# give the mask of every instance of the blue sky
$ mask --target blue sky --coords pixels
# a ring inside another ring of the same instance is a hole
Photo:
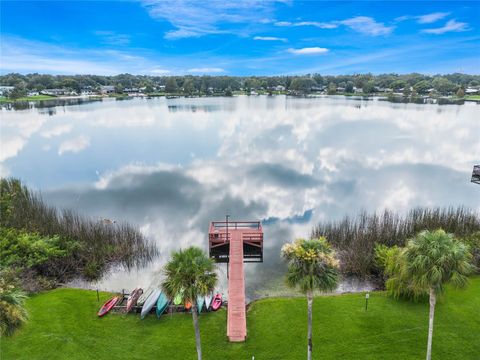
[[[391,72],[399,73],[418,72],[429,74],[459,72],[478,74],[480,70],[480,2],[476,1],[299,1],[291,0],[279,1],[257,0],[231,1],[222,0],[196,1],[145,0],[137,1],[1,1],[1,72],[69,74],[98,74],[111,75],[126,72],[137,74],[162,75],[200,74],[229,75],[264,75],[301,74],[317,72],[324,74],[380,73]]]

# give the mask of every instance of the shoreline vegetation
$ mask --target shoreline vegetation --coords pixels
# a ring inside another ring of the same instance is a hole
[[[0,268],[2,276],[9,279],[10,283],[28,293],[32,293],[57,287],[74,279],[84,279],[88,281],[98,280],[114,266],[121,266],[127,269],[143,267],[159,255],[156,246],[135,227],[125,222],[118,223],[109,219],[94,220],[70,210],[59,210],[45,203],[39,194],[31,191],[16,178],[0,179],[0,208],[2,216],[0,223]]]
[[[96,313],[101,304],[113,295],[101,292],[99,302],[95,291],[62,288],[42,293],[29,298],[25,304],[30,316],[29,322],[10,337],[2,339],[0,357],[32,360],[48,358],[53,360],[68,358],[73,360],[89,358],[104,359],[131,359],[133,354],[139,359],[156,358],[160,349],[163,358],[180,359],[193,358],[195,344],[190,313],[180,313],[163,316],[159,321],[154,315],[142,320],[136,315],[113,315],[98,320]],[[417,359],[425,357],[425,344],[428,325],[428,304],[394,300],[382,291],[370,292],[369,309],[365,310],[365,293],[315,297],[313,309],[313,326],[316,330],[313,334],[313,358],[326,359]],[[257,359],[297,359],[306,357],[307,309],[304,298],[269,298],[252,302],[247,312],[248,335],[246,343],[229,343],[225,336],[226,310],[199,314],[199,323],[202,334],[203,354],[205,359],[250,359],[253,355]],[[436,325],[433,343],[433,358],[439,360],[456,359],[475,360],[480,352],[480,343],[477,335],[480,324],[478,317],[472,316],[480,306],[480,276],[473,276],[466,290],[456,290],[448,286],[445,294],[438,300],[435,321]]]
[[[80,75],[58,75],[32,74],[24,75],[12,73],[0,76],[0,103],[7,104],[31,101],[47,101],[51,99],[68,99],[80,96],[89,97],[113,97],[120,99],[136,96],[149,97],[187,97],[257,95],[282,95],[302,97],[307,96],[330,96],[337,95],[365,97],[375,96],[387,101],[403,103],[436,103],[440,105],[455,104],[462,104],[466,101],[480,102],[480,75],[471,75],[458,73],[432,76],[415,73],[409,74],[362,74],[333,76],[317,74],[309,74],[302,76],[254,76],[246,77],[224,76],[155,76],[122,74],[114,76]]]

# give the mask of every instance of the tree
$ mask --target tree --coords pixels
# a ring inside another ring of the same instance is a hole
[[[176,79],[173,77],[169,77],[166,83],[165,87],[165,91],[168,93],[174,93],[177,91],[178,87]]]
[[[194,93],[195,89],[195,85],[192,79],[191,78],[187,78],[184,82],[183,87],[184,94],[191,96]]]
[[[26,96],[27,94],[27,92],[25,88],[22,83],[22,85],[16,86],[8,93],[8,97],[13,100],[21,98]]]
[[[456,94],[457,97],[462,98],[465,96],[465,92],[464,92],[463,88],[460,87],[457,91]]]
[[[437,90],[440,94],[445,95],[446,95],[455,91],[456,85],[445,77],[436,77],[432,82],[432,84],[435,90]]]
[[[424,94],[428,93],[428,91],[432,86],[430,82],[425,80],[423,80],[421,81],[416,83],[413,87],[413,89],[417,91],[420,94]]]
[[[368,81],[367,81],[363,87],[363,91],[365,94],[369,94],[374,92],[374,81],[372,80]]]
[[[426,360],[431,360],[434,315],[437,296],[444,291],[445,284],[450,283],[456,287],[465,287],[468,281],[467,276],[475,269],[471,262],[472,256],[469,251],[468,246],[456,240],[452,234],[448,234],[441,229],[434,231],[423,230],[416,237],[409,241],[407,245],[397,257],[397,269],[394,276],[387,281],[387,288],[396,295],[399,289],[390,284],[397,282],[406,287],[415,294],[423,294],[428,293],[430,306],[429,317],[429,325]]]
[[[198,360],[202,359],[200,332],[198,321],[198,311],[196,303],[197,296],[204,296],[213,291],[217,281],[217,276],[214,263],[200,248],[194,247],[190,247],[173,253],[169,262],[165,265],[164,270],[165,279],[162,284],[162,289],[170,299],[181,293],[183,303],[189,302],[193,304],[192,309],[192,315],[196,341],[196,345]]]
[[[346,84],[345,88],[345,92],[348,93],[353,93],[354,91],[354,83],[352,81],[348,81]]]
[[[312,356],[312,317],[313,293],[315,290],[324,291],[330,291],[336,289],[338,278],[338,271],[339,263],[332,248],[324,236],[319,238],[310,240],[298,239],[292,243],[286,244],[282,247],[282,256],[288,263],[288,267],[286,279],[287,285],[293,288],[298,288],[307,296],[308,322],[308,336],[307,359],[311,360]]]
[[[330,95],[335,95],[337,90],[337,89],[336,85],[332,82],[330,83],[329,84],[327,90],[327,94]]]

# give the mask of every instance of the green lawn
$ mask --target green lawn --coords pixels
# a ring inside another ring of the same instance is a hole
[[[176,314],[172,316],[163,316],[159,321],[152,315],[142,322],[137,315],[126,315],[110,314],[100,320],[95,314],[99,306],[95,292],[70,289],[59,289],[30,298],[27,303],[31,321],[12,337],[2,339],[0,358],[5,360],[14,359],[117,359],[196,359],[192,321],[190,314]],[[371,294],[368,311],[364,311],[364,294],[354,294],[316,298],[314,304],[314,359],[423,359],[425,354],[428,316],[428,304],[415,304],[389,299],[381,291]],[[204,359],[251,359],[254,354],[256,360],[271,359],[302,359],[306,357],[306,301],[302,298],[271,298],[255,302],[248,311],[248,338],[246,343],[229,344],[225,335],[226,314],[224,310],[214,313],[202,314],[200,320]],[[480,359],[480,277],[475,277],[466,291],[447,290],[447,295],[439,300],[436,313],[433,346],[433,359],[463,360]],[[102,294],[103,301],[109,294]]]
[[[465,96],[465,99],[472,100],[480,100],[480,95],[469,95]]]
[[[14,100],[4,97],[0,97],[0,102],[16,102],[33,101],[37,101],[54,99],[56,98],[55,96],[43,95],[33,95],[35,96],[23,97]]]

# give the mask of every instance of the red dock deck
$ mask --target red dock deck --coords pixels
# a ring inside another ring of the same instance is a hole
[[[229,271],[228,286],[228,302],[227,335],[231,342],[240,342],[245,341],[247,333],[246,320],[246,301],[245,292],[244,261],[263,261],[263,230],[260,222],[217,222],[212,222],[210,226],[209,236],[210,254],[217,262],[228,262]]]

